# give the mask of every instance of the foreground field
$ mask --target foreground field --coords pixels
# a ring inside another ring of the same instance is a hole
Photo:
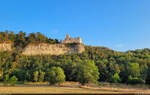
[[[92,87],[83,87],[81,88],[77,87],[79,88],[69,87],[59,87],[53,86],[37,87],[37,86],[35,87],[31,86],[33,87],[23,86],[25,87],[21,86],[16,86],[18,87],[0,87],[0,93],[3,94],[7,94],[12,93],[10,94],[17,93],[23,94],[30,93],[34,94],[43,93],[52,93],[52,94],[56,93],[54,94],[58,93],[56,94],[63,93],[94,93],[109,94],[120,94],[118,93],[127,94],[150,94],[150,90],[144,90],[128,89],[115,88],[103,87],[96,88]]]
[[[100,83],[102,85],[88,84],[88,86],[82,86],[77,82],[65,82],[59,85],[51,86],[49,86],[48,82],[26,82],[23,84],[24,83],[19,83],[15,85],[17,86],[7,86],[2,83],[0,83],[0,94],[17,94],[15,93],[22,94],[41,94],[39,93],[48,94],[58,94],[62,93],[65,94],[69,93],[82,94],[88,94],[86,93],[93,94],[150,94],[150,91],[149,86],[143,85],[134,85],[118,84]]]

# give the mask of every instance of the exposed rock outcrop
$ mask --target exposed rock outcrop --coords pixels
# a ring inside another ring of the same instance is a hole
[[[43,43],[40,43],[36,44],[30,44],[25,47],[22,53],[24,55],[57,55],[66,54],[77,53],[81,53],[85,51],[84,45],[82,44],[76,44],[72,46],[69,46],[65,44],[51,44]]]
[[[12,50],[12,44],[9,42],[3,42],[5,43],[0,43],[0,51],[8,51]]]
[[[23,48],[19,47],[15,46],[17,47],[12,47],[12,43],[10,42],[6,42],[0,43],[0,51],[9,51],[13,49],[11,48],[13,48],[18,51],[21,51],[23,55],[30,55],[28,56],[33,55],[61,55],[66,54],[77,53],[81,53],[85,51],[84,44],[83,46],[82,41],[80,37],[76,38],[70,38],[68,34],[65,39],[66,40],[64,40],[60,43],[56,44],[42,43],[31,43],[27,45],[27,46]]]

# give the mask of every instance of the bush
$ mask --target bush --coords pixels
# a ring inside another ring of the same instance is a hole
[[[65,81],[65,75],[63,69],[59,67],[54,67],[50,68],[50,69],[48,73],[48,79],[50,84],[53,85],[57,83],[60,83]]]
[[[117,83],[121,82],[120,75],[119,77],[118,73],[116,73],[112,76],[111,81],[111,82],[116,83]]]
[[[87,61],[82,62],[84,63],[78,64],[77,69],[77,81],[81,83],[83,85],[85,85],[87,83],[98,83],[99,75],[98,68],[93,61],[85,60]]]
[[[4,85],[7,85],[9,80],[9,74],[6,74],[4,77]]]
[[[144,84],[145,82],[143,79],[135,77],[129,76],[127,83],[130,84]]]
[[[18,79],[16,76],[12,76],[14,77],[11,77],[9,81],[12,86],[14,86],[16,83]]]

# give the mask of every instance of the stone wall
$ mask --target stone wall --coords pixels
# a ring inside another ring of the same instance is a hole
[[[85,51],[84,47],[85,46],[81,44],[77,44],[72,47],[68,46],[65,44],[50,44],[44,43],[41,43],[37,44],[30,44],[25,47],[22,53],[24,55],[50,55],[48,54],[53,55],[59,55],[64,54],[77,53],[81,53]]]
[[[65,44],[70,43],[82,43],[82,39],[80,37],[74,38],[70,38],[70,36],[68,35],[66,35],[65,40],[64,40],[61,42]]]
[[[12,50],[12,45],[13,44],[9,43],[3,42],[5,43],[0,43],[0,51],[8,51]]]
[[[12,48],[18,51],[22,51],[22,54],[25,55],[61,55],[66,54],[77,53],[81,53],[85,51],[84,44],[83,46],[82,41],[80,37],[74,38],[70,38],[69,34],[68,36],[67,34],[65,40],[63,40],[63,42],[59,44],[55,44],[41,43],[32,43],[28,44],[25,48],[17,47],[12,47],[12,43],[10,42],[8,42],[0,43],[0,51],[8,51],[12,50]]]
[[[62,43],[82,43],[82,41],[80,37],[76,38],[71,38],[63,40]]]

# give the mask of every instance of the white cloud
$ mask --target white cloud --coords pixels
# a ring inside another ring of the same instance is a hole
[[[55,34],[59,32],[59,30],[58,29],[54,29],[50,32],[53,34]]]
[[[124,46],[124,44],[118,44],[114,46],[117,48],[123,48]]]

